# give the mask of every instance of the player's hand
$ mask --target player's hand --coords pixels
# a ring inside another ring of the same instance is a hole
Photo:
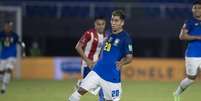
[[[94,66],[95,62],[94,62],[90,60],[88,58],[86,62],[88,67],[90,68]]]
[[[121,70],[122,66],[123,66],[122,62],[119,61],[117,62],[116,63],[117,70]]]

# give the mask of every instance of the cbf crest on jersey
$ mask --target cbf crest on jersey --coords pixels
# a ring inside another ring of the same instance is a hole
[[[201,22],[196,22],[195,21],[194,26],[200,26],[201,24]]]
[[[197,26],[200,24],[198,23],[193,24],[196,26]]]
[[[112,45],[117,46],[119,43],[120,39],[115,39],[114,44]]]

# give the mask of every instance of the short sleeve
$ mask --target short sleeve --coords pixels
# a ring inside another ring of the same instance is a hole
[[[124,46],[123,44],[125,56],[127,54],[133,54],[133,50],[132,41],[130,37],[128,36],[127,36],[124,41]]]
[[[89,31],[86,31],[83,35],[79,41],[81,43],[85,46],[86,46],[87,42],[91,39],[91,35]]]
[[[14,33],[15,37],[14,35],[14,43],[20,42],[19,41],[19,37],[17,33]]]
[[[185,29],[187,29],[189,33],[192,29],[192,21],[188,20],[186,21],[185,21],[182,28]]]

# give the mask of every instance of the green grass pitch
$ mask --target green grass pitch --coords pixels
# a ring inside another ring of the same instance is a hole
[[[74,80],[65,80],[61,81],[47,80],[13,80],[10,84],[7,93],[4,95],[0,95],[0,101],[67,101],[67,96],[69,96],[72,92],[74,85],[77,82]],[[176,88],[179,83],[180,82],[170,82],[150,81],[123,81],[122,85],[123,89],[123,93],[121,101],[173,101],[172,93]],[[201,82],[197,81],[196,82],[195,84],[194,84],[189,88],[187,90],[182,96],[181,99],[183,101],[200,101],[201,99]],[[81,101],[97,101],[97,96],[94,96],[90,94],[88,94],[81,98]]]

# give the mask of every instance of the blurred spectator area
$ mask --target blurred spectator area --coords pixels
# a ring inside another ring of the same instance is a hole
[[[2,5],[15,5],[22,6],[24,14],[24,16],[35,17],[35,16],[58,17],[58,18],[65,17],[77,17],[92,18],[97,15],[104,15],[108,17],[110,16],[111,12],[115,9],[121,8],[125,10],[127,12],[128,18],[135,17],[149,16],[154,17],[168,17],[172,18],[183,17],[189,16],[191,13],[189,2],[193,2],[190,0],[133,0],[136,2],[125,2],[117,0],[100,0],[103,2],[95,2],[99,0],[79,0],[72,0],[74,2],[70,2],[71,0],[58,0],[60,1],[52,0],[43,0],[39,1],[19,0],[5,0],[0,3]],[[120,1],[118,2],[111,2],[113,1]],[[94,1],[92,2],[89,1]]]
[[[109,22],[112,10],[120,8],[125,10],[127,15],[127,21],[126,28],[131,35],[135,40],[133,40],[135,52],[135,56],[146,57],[181,57],[184,55],[184,51],[185,45],[182,41],[178,40],[178,35],[181,27],[185,19],[191,17],[191,4],[192,0],[102,0],[99,3],[98,0],[42,0],[37,2],[28,0],[3,0],[0,4],[4,6],[6,5],[21,6],[23,11],[23,38],[30,47],[33,40],[37,39],[40,45],[41,50],[45,56],[68,56],[77,55],[76,50],[75,52],[74,47],[84,31],[93,26],[93,18],[98,15],[102,15],[106,16]]]

